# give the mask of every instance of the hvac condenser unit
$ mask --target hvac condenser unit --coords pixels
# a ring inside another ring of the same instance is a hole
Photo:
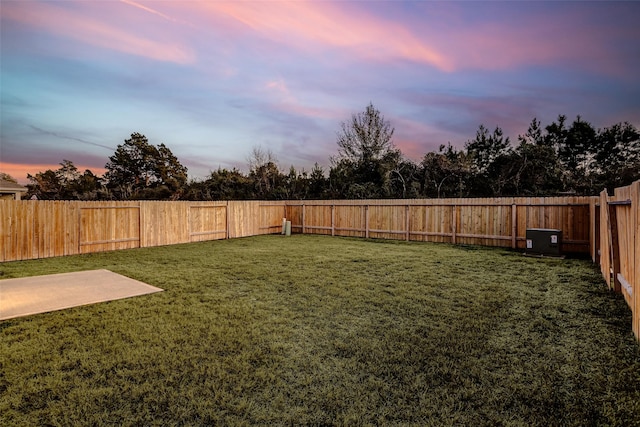
[[[562,234],[562,230],[552,229],[526,229],[526,255],[552,256],[561,256]]]

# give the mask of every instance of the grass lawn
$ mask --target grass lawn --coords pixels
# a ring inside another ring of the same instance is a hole
[[[166,292],[0,322],[0,425],[265,425],[540,425],[640,425],[640,347],[632,337],[630,312],[622,298],[606,290],[598,271],[587,261],[537,259],[500,249],[296,235],[290,237],[268,236],[0,264],[1,278],[5,278],[103,268],[164,288]]]

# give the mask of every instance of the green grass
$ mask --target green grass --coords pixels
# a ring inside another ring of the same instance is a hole
[[[640,349],[631,332],[630,311],[621,297],[607,291],[596,269],[588,261],[536,259],[505,250],[418,243],[390,242],[297,235],[291,237],[269,236],[0,264],[3,278],[105,268],[167,290],[160,293],[0,322],[0,425],[465,425],[621,425],[640,425]]]

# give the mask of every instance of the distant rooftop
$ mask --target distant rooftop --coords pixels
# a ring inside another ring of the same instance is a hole
[[[27,188],[19,184],[9,181],[0,179],[0,191],[19,192],[27,192],[28,190]]]

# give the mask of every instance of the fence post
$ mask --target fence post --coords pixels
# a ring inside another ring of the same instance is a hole
[[[332,204],[331,207],[331,235],[334,236],[335,236],[335,205]]]
[[[225,238],[228,239],[230,238],[230,234],[229,225],[230,225],[229,218],[229,201],[226,201],[225,210],[225,234]]]
[[[365,205],[365,238],[369,239],[369,205]]]
[[[512,230],[512,249],[516,249],[517,247],[517,205],[512,203],[511,207],[512,211],[511,210]]]
[[[458,206],[454,204],[452,211],[452,223],[451,227],[452,231],[452,244],[456,244],[456,234],[457,220],[457,216]]]
[[[601,241],[600,237],[601,233],[601,219],[600,210],[601,208],[599,204],[595,204],[594,217],[594,222],[595,228],[594,226],[593,246],[594,244],[593,253],[593,261],[596,265],[600,265],[600,249]]]
[[[599,238],[598,228],[598,224],[599,216],[595,213],[597,213],[597,203],[595,197],[591,197],[589,205],[589,243],[590,255],[593,263],[598,264],[600,263],[597,259],[597,241]]]
[[[407,203],[406,207],[405,212],[406,237],[406,241],[409,241],[410,239],[410,207]]]
[[[191,221],[191,211],[192,203],[186,201],[187,205],[187,210],[186,208],[187,214],[187,233],[189,237],[189,242],[193,242],[192,230]]]
[[[145,234],[144,246],[143,245],[143,233],[146,228],[145,224],[146,218],[144,215],[144,210],[145,204],[142,202],[138,202],[138,208],[139,212],[138,219],[138,229],[139,243],[139,247],[146,247],[147,245],[147,237]]]
[[[617,293],[621,293],[621,284],[617,276],[620,271],[620,252],[618,240],[617,213],[617,206],[613,204],[609,204],[608,208],[609,210],[609,217],[611,237],[610,242],[611,246],[610,250],[612,258],[613,277],[612,278],[614,286],[614,291]]]
[[[77,215],[78,229],[77,251],[77,254],[81,254],[82,244],[81,246],[82,238],[82,210],[79,204],[78,207],[78,211]],[[140,245],[142,242],[142,237],[140,234]],[[141,210],[139,214],[140,216],[141,214]]]
[[[302,234],[305,234],[305,205],[303,202],[302,207]]]
[[[638,270],[640,267],[640,181],[635,181],[631,186],[631,211],[633,216],[632,220],[634,243],[631,247],[634,254],[632,258],[632,277],[629,279],[633,290],[632,307],[632,330],[637,340],[640,340],[640,271]]]

